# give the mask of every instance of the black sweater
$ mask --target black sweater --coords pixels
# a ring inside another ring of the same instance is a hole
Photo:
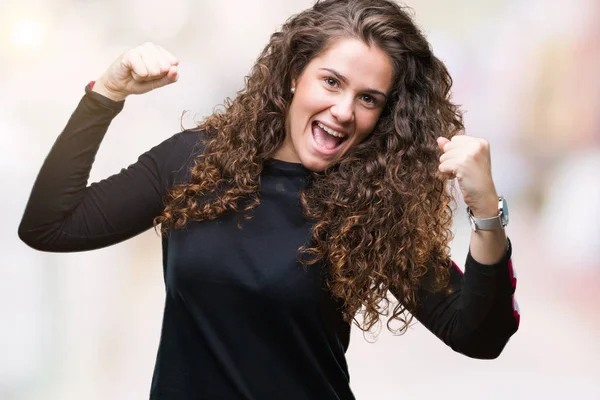
[[[301,165],[270,159],[261,176],[260,195],[261,203],[254,211],[254,216],[238,230],[236,216],[232,211],[213,221],[191,222],[184,229],[172,230],[163,240],[163,265],[166,293],[162,330],[150,395],[151,399],[289,399],[353,399],[345,356],[349,343],[350,325],[343,321],[340,310],[342,304],[325,289],[323,268],[312,266],[306,272],[296,260],[296,250],[310,238],[311,223],[303,217],[298,195],[310,173]],[[202,151],[199,133],[185,131],[176,134],[140,156],[137,162],[107,179],[87,185],[90,170],[100,144],[112,120],[124,106],[87,89],[85,94],[49,153],[38,175],[19,228],[19,236],[26,244],[41,251],[68,252],[98,249],[123,241],[151,228],[153,219],[163,211],[166,191],[175,184],[188,181],[195,154]],[[515,281],[510,260],[510,244],[506,256],[496,265],[482,265],[467,255],[464,277],[458,268],[452,269],[450,290],[434,293],[423,288],[419,294],[421,306],[413,313],[419,321],[454,350],[474,358],[496,358],[518,326],[518,312],[513,308]]]

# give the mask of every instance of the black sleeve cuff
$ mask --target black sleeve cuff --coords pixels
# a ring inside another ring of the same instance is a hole
[[[512,252],[512,245],[509,238],[508,241],[507,249],[501,260],[494,264],[489,265],[480,263],[473,258],[470,251],[467,256],[465,266],[465,277],[466,283],[472,287],[478,293],[494,292],[511,294],[515,291],[514,278],[514,273],[511,260]]]
[[[98,93],[91,90],[90,88],[90,84],[88,83],[85,88],[85,97],[93,101],[94,103],[114,112],[114,113],[118,113],[124,108],[125,100],[117,102],[110,99]]]
[[[503,257],[497,263],[493,264],[484,264],[480,263],[473,258],[469,249],[466,262],[466,266],[473,266],[473,268],[477,268],[482,270],[483,273],[487,272],[494,275],[494,269],[502,268],[507,266],[510,259],[512,255],[512,247],[510,239],[507,238],[507,248]]]

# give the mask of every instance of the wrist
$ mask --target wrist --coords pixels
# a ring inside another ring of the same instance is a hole
[[[90,90],[99,94],[113,101],[117,102],[121,102],[125,100],[127,96],[120,94],[114,92],[106,88],[105,84],[100,80],[90,82]]]
[[[488,195],[483,198],[477,203],[472,205],[468,205],[474,217],[479,218],[490,218],[498,216],[498,199],[499,197],[495,192],[490,195]]]

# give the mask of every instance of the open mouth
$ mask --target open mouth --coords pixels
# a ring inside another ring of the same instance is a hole
[[[348,135],[345,133],[336,131],[317,121],[312,123],[312,129],[313,137],[317,145],[328,152],[335,152],[340,146],[344,142],[348,139]]]

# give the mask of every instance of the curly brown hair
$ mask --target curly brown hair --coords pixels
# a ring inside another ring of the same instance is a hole
[[[286,138],[285,123],[291,99],[290,87],[293,78],[299,76],[310,61],[324,52],[336,38],[353,38],[386,51],[392,61],[395,75],[391,94],[373,132],[325,171],[313,172],[310,186],[301,192],[300,200],[307,218],[314,221],[311,244],[298,248],[298,258],[306,267],[320,262],[329,269],[328,287],[332,294],[344,301],[344,319],[349,323],[354,320],[361,329],[368,331],[389,313],[388,290],[399,300],[386,324],[391,332],[405,332],[413,317],[408,312],[418,306],[418,291],[428,270],[434,278],[434,287],[439,289],[447,285],[450,264],[448,244],[451,238],[452,198],[438,172],[439,152],[436,137],[450,138],[463,130],[462,116],[457,106],[450,101],[451,78],[444,64],[434,56],[426,39],[415,25],[406,9],[388,0],[324,0],[288,20],[279,31],[273,34],[246,79],[245,86],[234,100],[227,100],[223,110],[208,117],[197,127],[206,134],[205,151],[197,156],[191,172],[191,182],[172,187],[163,214],[154,220],[155,227],[160,223],[162,232],[183,227],[191,220],[214,219],[231,209],[250,219],[252,209],[260,204],[258,193],[263,163],[273,155]],[[394,319],[401,322],[401,328],[394,331],[389,326]],[[364,316],[361,324],[355,318],[360,311]]]

